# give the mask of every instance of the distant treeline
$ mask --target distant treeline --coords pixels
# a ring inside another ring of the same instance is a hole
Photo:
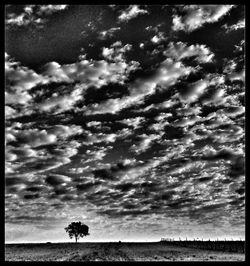
[[[174,245],[185,247],[195,248],[208,250],[221,251],[228,252],[245,253],[245,241],[195,241],[197,240],[191,241],[185,241],[187,240],[181,241],[175,241],[161,240],[161,243],[170,243]]]

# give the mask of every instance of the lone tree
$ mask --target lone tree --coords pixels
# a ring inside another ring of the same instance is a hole
[[[77,241],[80,237],[83,237],[89,235],[89,228],[88,226],[84,224],[79,221],[80,222],[72,222],[72,223],[67,226],[69,227],[64,228],[69,235],[70,238],[76,237],[75,238],[76,243]]]

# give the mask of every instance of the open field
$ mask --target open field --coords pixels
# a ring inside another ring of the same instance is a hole
[[[225,245],[224,241],[219,241],[214,245],[209,246],[209,242],[201,242],[198,244],[192,241],[177,241],[173,242],[136,243],[120,243],[116,242],[110,243],[51,243],[47,244],[43,243],[39,244],[5,244],[5,260],[8,261],[245,261],[244,246],[244,242],[229,242]],[[223,244],[225,248],[223,252]],[[230,246],[235,248],[229,248]]]

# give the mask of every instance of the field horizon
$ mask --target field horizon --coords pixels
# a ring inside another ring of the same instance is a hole
[[[124,241],[120,240],[104,241],[90,241],[78,240],[77,244],[78,243],[120,243],[118,242],[125,243],[153,243],[172,242],[170,243],[177,242],[245,242],[245,240],[229,240],[225,239],[227,240],[175,240],[167,241],[163,240],[151,241]],[[57,241],[52,241],[34,242],[5,242],[5,245],[16,244],[44,244],[48,243],[55,244],[70,244],[75,243],[73,240],[71,241],[61,241],[63,242]]]
[[[245,241],[159,241],[157,242],[80,242],[76,243],[74,242],[54,243],[50,242],[44,243],[5,244],[5,260],[8,261],[241,261],[245,260]]]

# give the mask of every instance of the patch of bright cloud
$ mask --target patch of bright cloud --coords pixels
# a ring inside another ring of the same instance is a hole
[[[197,44],[188,46],[187,44],[180,42],[175,43],[171,42],[168,46],[168,49],[163,53],[166,55],[171,57],[178,61],[187,58],[195,56],[195,60],[200,63],[205,63],[212,62],[214,55],[210,50],[209,48],[208,48],[204,45]]]
[[[229,32],[240,29],[244,29],[245,27],[245,19],[243,19],[239,21],[235,24],[228,26],[227,24],[223,25],[223,28],[225,28],[227,33],[228,32]]]
[[[41,25],[47,21],[48,20],[42,16],[46,15],[47,16],[59,11],[65,10],[68,6],[69,5],[27,5],[23,7],[23,12],[19,14],[12,13],[8,13],[5,21],[6,25],[25,26],[29,25],[30,24]]]
[[[127,9],[122,11],[118,18],[119,22],[127,22],[132,19],[136,17],[141,14],[148,14],[148,11],[140,8],[138,5],[130,5]]]
[[[173,20],[173,24],[172,28],[174,31],[183,30],[189,32],[191,32],[201,27],[205,24],[208,23],[212,23],[216,22],[221,18],[227,14],[233,7],[233,5],[185,5],[187,6],[179,7],[179,9],[186,14],[181,16],[175,15],[174,14]]]

